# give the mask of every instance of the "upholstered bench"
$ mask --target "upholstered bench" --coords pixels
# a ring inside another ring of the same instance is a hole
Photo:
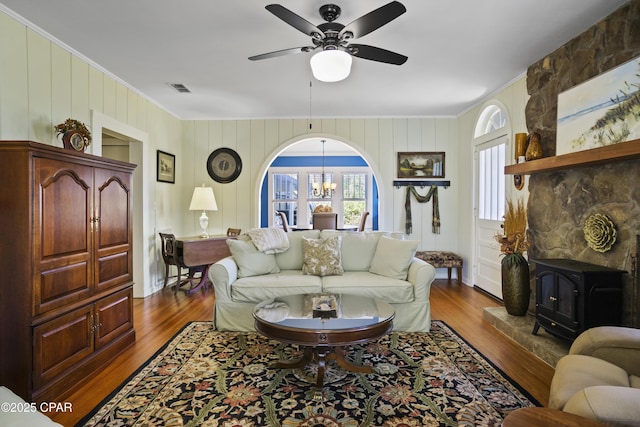
[[[448,279],[451,280],[452,268],[456,268],[457,278],[458,283],[461,283],[463,262],[462,257],[452,252],[442,251],[419,251],[415,254],[416,258],[422,259],[436,268],[448,268]]]

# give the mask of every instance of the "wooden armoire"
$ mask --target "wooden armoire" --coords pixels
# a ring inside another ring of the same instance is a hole
[[[132,193],[132,172],[136,165],[29,141],[0,141],[0,382],[29,402],[55,401],[70,393],[78,383],[135,341],[133,314]]]

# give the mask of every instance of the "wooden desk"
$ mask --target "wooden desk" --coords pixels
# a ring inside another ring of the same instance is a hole
[[[226,240],[234,237],[229,237],[225,235],[218,235],[207,238],[195,237],[184,237],[176,238],[176,245],[179,261],[188,267],[193,268],[201,268],[202,275],[199,282],[194,286],[192,282],[190,287],[185,293],[190,293],[205,285],[208,279],[208,272],[210,265],[226,257],[231,255]]]

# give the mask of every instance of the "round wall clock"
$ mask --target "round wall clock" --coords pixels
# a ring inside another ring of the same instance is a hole
[[[242,162],[237,152],[229,148],[218,148],[210,154],[207,160],[207,170],[212,179],[221,183],[229,183],[237,179],[241,172],[242,166]]]

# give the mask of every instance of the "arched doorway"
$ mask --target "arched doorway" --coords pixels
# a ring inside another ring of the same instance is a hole
[[[260,190],[260,227],[281,226],[281,220],[278,211],[284,212],[290,225],[297,228],[311,228],[311,212],[319,205],[330,206],[333,211],[338,213],[338,228],[357,225],[363,212],[367,211],[371,213],[367,221],[366,229],[378,229],[378,190],[374,170],[364,156],[347,143],[331,136],[307,136],[287,143],[286,147],[278,152],[274,153],[265,169]]]

